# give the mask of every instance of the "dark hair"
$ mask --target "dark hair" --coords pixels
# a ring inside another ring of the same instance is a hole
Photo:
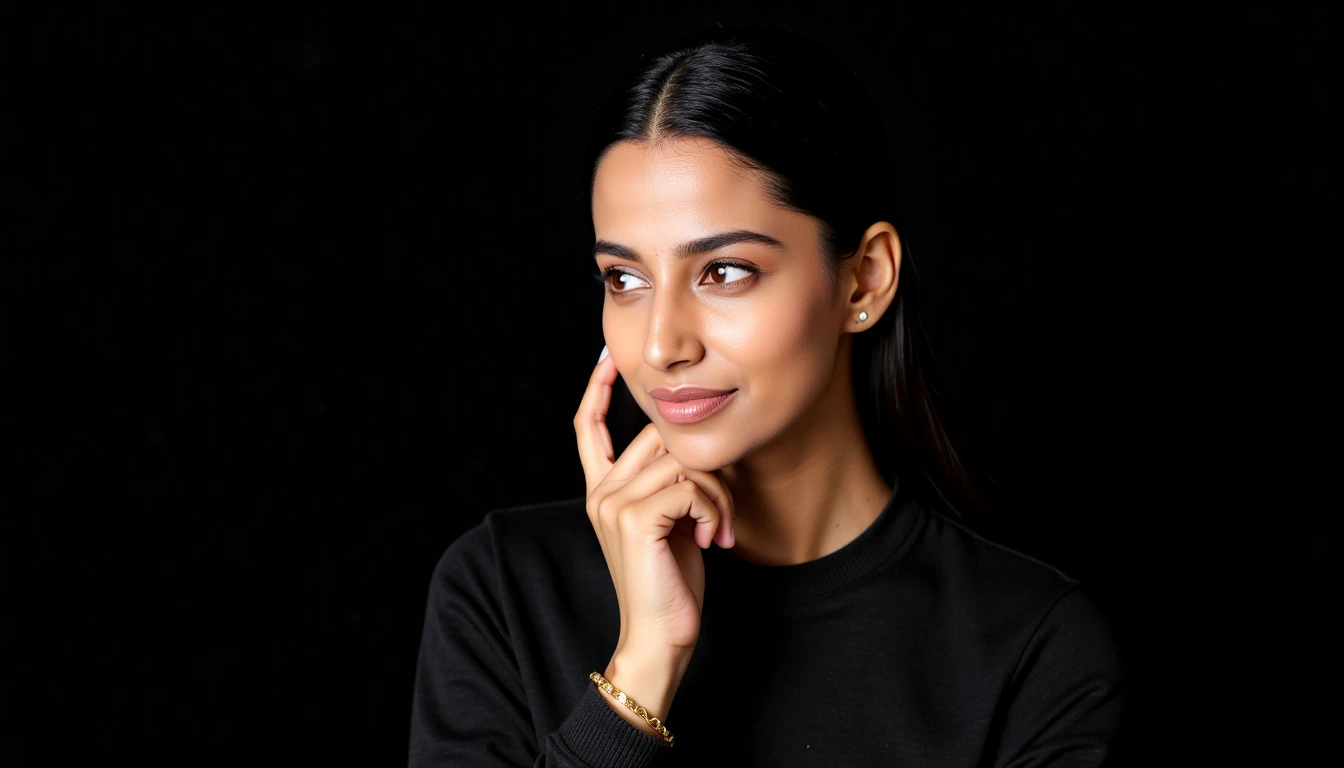
[[[819,224],[825,276],[834,298],[839,286],[839,265],[855,252],[867,227],[882,220],[892,222],[900,237],[901,194],[892,182],[892,150],[880,116],[855,73],[818,43],[777,25],[707,29],[656,55],[646,56],[597,113],[589,139],[585,163],[590,201],[598,164],[614,144],[625,139],[652,143],[680,137],[700,137],[720,144],[734,161],[761,174],[773,203],[814,217]],[[904,237],[897,298],[874,326],[854,335],[853,360],[855,395],[867,441],[886,482],[891,485],[899,467],[901,482],[915,484],[914,492],[966,522],[965,511],[983,515],[985,503],[961,464],[937,413],[924,369],[927,340],[912,309],[917,279]]]

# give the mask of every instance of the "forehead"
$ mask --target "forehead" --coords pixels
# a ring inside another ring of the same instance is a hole
[[[600,163],[595,176],[592,201],[594,226],[600,237],[657,240],[661,231],[680,237],[690,232],[754,226],[765,227],[785,213],[768,201],[759,176],[733,163],[724,148],[705,139],[677,138],[653,144],[623,140],[614,145]]]

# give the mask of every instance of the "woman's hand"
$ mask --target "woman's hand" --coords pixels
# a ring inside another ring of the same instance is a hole
[[[670,704],[670,696],[699,635],[705,585],[703,557],[699,550],[717,542],[726,549],[736,544],[731,530],[734,508],[725,484],[713,473],[684,468],[669,454],[654,423],[645,426],[616,461],[606,418],[618,372],[609,355],[596,365],[574,420],[580,457],[586,477],[586,507],[612,577],[620,611],[620,633],[611,668],[622,658],[626,675],[624,681],[609,677],[616,686],[635,685],[632,679],[648,679],[653,670],[670,665],[677,678],[662,705]],[[666,709],[656,710],[655,698],[665,696],[652,681],[644,692],[632,686],[629,694],[652,712],[665,717]]]

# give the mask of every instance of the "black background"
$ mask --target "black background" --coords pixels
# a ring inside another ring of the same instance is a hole
[[[995,505],[981,529],[1086,581],[1110,609],[1136,674],[1134,743],[1152,764],[1202,764],[1216,756],[1291,758],[1332,743],[1338,728],[1339,291],[1337,10],[1282,6],[1143,12],[1130,8],[974,12],[942,3],[757,10],[734,4],[544,10],[358,7],[248,10],[189,3],[165,12],[0,10],[4,345],[6,474],[3,518],[3,763],[52,764],[93,756],[181,763],[405,764],[411,684],[429,574],[443,548],[489,509],[582,494],[571,419],[603,340],[580,155],[589,114],[638,55],[706,22],[781,21],[817,35],[850,60],[877,95],[905,159],[906,236],[928,292],[926,319],[959,442]]]

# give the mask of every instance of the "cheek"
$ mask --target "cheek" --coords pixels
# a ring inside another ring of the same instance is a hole
[[[774,392],[795,381],[802,372],[816,369],[818,359],[828,361],[833,360],[834,343],[826,344],[829,317],[825,305],[816,298],[801,291],[780,294],[753,306],[750,312],[716,321],[709,333],[727,356],[738,366],[747,384],[763,392],[766,385]]]
[[[637,333],[638,325],[627,321],[622,323],[615,312],[610,312],[604,309],[602,322],[604,341],[622,379],[625,379],[625,371],[636,370],[642,358],[643,338]]]
[[[630,323],[621,323],[617,313],[604,308],[602,317],[603,337],[610,353],[615,360],[618,370],[624,370],[627,364],[627,359],[633,350],[638,353],[639,343],[630,336]]]

